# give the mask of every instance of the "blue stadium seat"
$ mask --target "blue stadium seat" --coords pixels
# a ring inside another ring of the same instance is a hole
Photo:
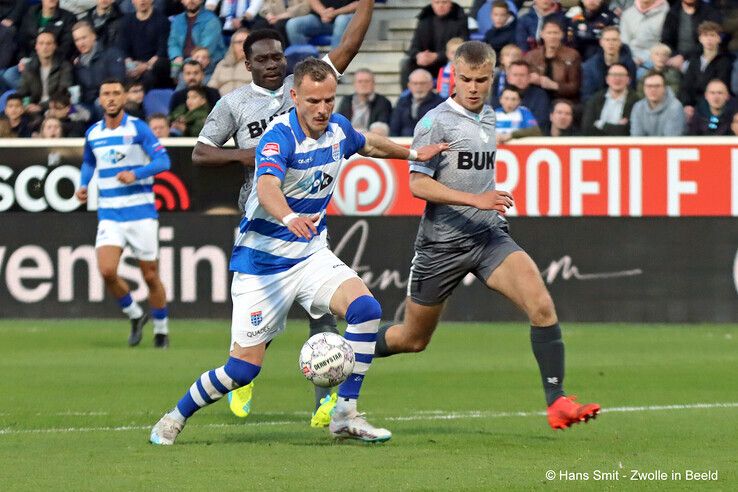
[[[327,34],[322,35],[314,36],[309,41],[311,45],[316,46],[330,46],[332,36]]]
[[[16,91],[11,89],[5,92],[1,95],[0,96],[0,112],[3,112],[5,108],[8,97],[12,94],[16,92]]]
[[[147,117],[154,113],[162,113],[166,115],[169,113],[169,106],[174,90],[172,89],[152,89],[145,95],[143,103],[145,113]]]
[[[287,48],[284,53],[287,60],[287,73],[289,74],[293,73],[295,65],[305,58],[312,57],[320,58],[319,50],[314,46],[309,44],[307,45],[292,45]]]

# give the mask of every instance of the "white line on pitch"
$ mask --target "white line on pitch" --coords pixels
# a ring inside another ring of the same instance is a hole
[[[456,420],[486,418],[499,418],[545,416],[545,412],[538,411],[532,412],[500,412],[478,411],[443,413],[439,411],[429,411],[422,415],[389,417],[383,417],[379,414],[375,415],[380,419],[391,421],[415,421]],[[725,403],[702,403],[686,404],[639,406],[613,407],[603,409],[601,413],[614,413],[687,410],[702,409],[738,408],[738,402],[729,402]],[[10,428],[0,429],[0,435],[23,434],[68,433],[97,432],[115,432],[151,429],[151,425],[131,425],[127,426],[51,428],[41,429],[16,429]],[[223,423],[195,425],[195,427],[214,428],[240,428],[248,426],[304,425],[304,421],[270,421],[246,423]]]

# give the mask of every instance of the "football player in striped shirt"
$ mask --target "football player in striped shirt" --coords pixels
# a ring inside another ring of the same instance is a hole
[[[154,347],[165,348],[169,345],[166,294],[158,272],[158,216],[153,189],[155,175],[169,169],[170,161],[166,151],[144,121],[128,115],[123,110],[126,99],[126,90],[121,80],[107,79],[100,85],[99,98],[105,116],[86,131],[80,185],[75,195],[83,203],[87,201],[89,183],[96,172],[99,192],[96,249],[98,268],[109,292],[115,296],[121,309],[130,318],[131,328],[128,344],[134,347],[141,342],[144,325],[150,317],[138,303],[131,298],[129,285],[116,273],[123,250],[128,245],[137,260],[149,292],[148,299],[154,326]]]
[[[151,430],[150,443],[172,445],[188,419],[198,410],[218,400],[237,387],[249,384],[259,373],[264,361],[267,344],[285,328],[286,317],[292,304],[296,301],[315,318],[330,312],[346,319],[348,326],[344,336],[355,352],[356,362],[353,373],[338,387],[338,401],[329,426],[332,436],[381,443],[391,438],[390,431],[370,425],[357,409],[357,401],[364,377],[373,360],[375,339],[381,316],[381,307],[357,274],[327,248],[326,209],[337,182],[336,178],[345,159],[356,153],[379,158],[399,158],[425,162],[448,147],[444,144],[429,144],[412,151],[375,134],[361,135],[344,116],[333,113],[337,81],[333,66],[321,60],[309,58],[295,67],[294,86],[290,92],[296,108],[272,121],[256,149],[256,182],[249,195],[230,263],[234,276],[231,288],[233,307],[229,357],[226,364],[199,376],[173,409],[162,417]]]

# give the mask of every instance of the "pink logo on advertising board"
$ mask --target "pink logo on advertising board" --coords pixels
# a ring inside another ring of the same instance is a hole
[[[363,216],[376,215],[381,215],[390,209],[396,198],[398,186],[397,177],[391,165],[386,160],[355,156],[342,166],[334,193],[333,203],[340,213],[344,215],[359,215]]]

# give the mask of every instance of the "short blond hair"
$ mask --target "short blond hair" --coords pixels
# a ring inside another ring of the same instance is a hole
[[[649,51],[651,55],[659,54],[660,53],[664,53],[668,56],[671,56],[672,52],[671,48],[667,45],[663,43],[656,43],[651,47]]]

